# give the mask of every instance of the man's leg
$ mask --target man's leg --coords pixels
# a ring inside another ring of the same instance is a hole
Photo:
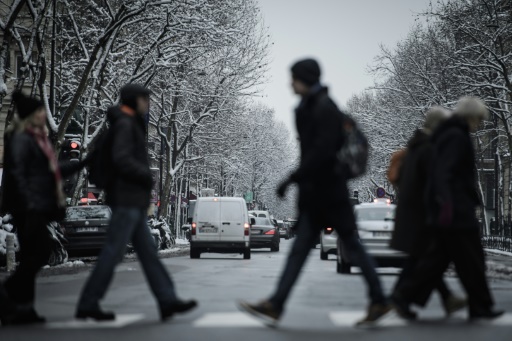
[[[275,293],[269,300],[278,311],[283,310],[284,305],[295,283],[298,278],[302,268],[313,245],[315,243],[321,227],[313,226],[310,217],[306,212],[300,216],[297,225],[298,233],[288,257],[285,267],[282,273]]]
[[[99,310],[99,302],[104,296],[113,277],[115,267],[123,258],[126,250],[127,244],[130,240],[134,230],[139,221],[139,214],[137,209],[131,208],[113,208],[112,217],[107,232],[107,239],[98,259],[97,263],[82,292],[78,305],[77,312],[83,311],[87,312]]]
[[[137,254],[151,289],[161,308],[173,303],[177,300],[173,282],[170,277],[159,258],[157,248],[147,226],[147,219],[145,210],[141,210],[137,225],[135,228],[132,239],[134,249]]]
[[[445,247],[449,252],[455,266],[456,271],[466,291],[470,310],[470,314],[473,312],[490,311],[493,305],[493,299],[487,281],[485,274],[485,264],[482,255],[483,251],[478,232],[477,230],[470,231],[450,231],[449,235],[445,243]]]
[[[386,304],[386,299],[383,293],[380,280],[376,271],[375,263],[369,254],[368,254],[358,238],[354,230],[352,233],[340,235],[342,246],[347,253],[351,263],[361,268],[362,273],[368,287],[368,294],[372,304]]]

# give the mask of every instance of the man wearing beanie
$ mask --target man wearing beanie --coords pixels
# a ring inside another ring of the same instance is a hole
[[[320,80],[321,73],[318,63],[312,59],[305,59],[294,64],[291,69],[292,77],[292,87],[295,93],[301,97],[301,101],[296,111],[296,124],[300,141],[301,157],[300,166],[278,189],[278,196],[283,197],[288,186],[294,183],[299,185],[299,218],[297,224],[297,236],[280,279],[276,290],[272,296],[258,304],[250,304],[246,302],[239,303],[241,309],[259,318],[269,325],[275,325],[283,314],[285,304],[305,262],[310,250],[315,245],[322,228],[331,227],[337,231],[344,249],[353,263],[360,267],[367,284],[371,303],[366,317],[357,323],[362,326],[370,326],[391,310],[382,291],[381,285],[373,262],[358,239],[354,213],[349,199],[347,180],[337,157],[337,153],[345,142],[345,137],[343,132],[344,116],[333,101],[329,98],[327,88],[321,85]]]
[[[115,314],[101,310],[99,302],[104,296],[112,279],[115,267],[122,259],[125,253],[127,244],[131,242],[140,261],[153,294],[158,302],[161,320],[165,321],[176,313],[181,313],[191,310],[198,304],[194,301],[183,301],[178,299],[172,280],[158,257],[156,246],[147,226],[147,211],[150,204],[150,196],[152,181],[147,150],[145,144],[145,116],[149,110],[149,90],[139,84],[128,84],[121,89],[120,97],[121,101],[120,105],[109,108],[107,115],[110,126],[104,148],[108,148],[106,152],[110,161],[107,183],[105,190],[107,203],[112,209],[112,216],[107,233],[107,240],[98,259],[97,263],[82,292],[75,316],[80,319],[111,320],[115,319]]]

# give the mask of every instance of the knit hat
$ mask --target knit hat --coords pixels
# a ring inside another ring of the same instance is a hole
[[[292,76],[296,79],[302,81],[307,85],[311,86],[319,82],[320,78],[321,72],[319,65],[316,60],[312,59],[305,59],[297,62],[291,67]]]
[[[12,94],[13,103],[14,102],[17,109],[18,115],[21,120],[25,119],[37,110],[44,107],[44,103],[36,98],[25,96],[21,91],[17,91]]]
[[[135,110],[137,109],[137,97],[148,97],[151,93],[148,89],[143,86],[139,84],[130,83],[122,87],[120,91],[120,95],[121,103]]]

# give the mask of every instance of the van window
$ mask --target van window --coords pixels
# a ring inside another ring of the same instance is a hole
[[[222,202],[221,205],[221,220],[224,221],[235,221],[240,222],[244,220],[243,211],[241,206],[239,202]]]
[[[255,225],[264,226],[273,226],[273,225],[268,218],[264,218],[265,217],[261,218],[257,218],[255,219],[256,223]]]
[[[266,218],[266,215],[264,214],[259,214],[258,217],[261,217]]]
[[[359,208],[355,210],[356,216],[356,221],[378,221],[393,220],[395,216],[395,212],[394,208],[386,207],[367,207],[365,208]]]
[[[201,201],[196,204],[197,214],[197,218],[198,222],[212,222],[220,220],[220,203],[212,201]]]

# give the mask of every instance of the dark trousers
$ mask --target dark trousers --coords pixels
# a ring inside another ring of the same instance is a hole
[[[92,310],[99,309],[99,301],[104,297],[113,277],[115,266],[123,259],[128,243],[132,242],[135,251],[143,268],[145,275],[153,294],[161,307],[172,303],[177,300],[172,280],[158,257],[157,248],[147,226],[147,213],[145,209],[122,207],[114,207],[110,224],[107,233],[107,240],[99,256],[98,261],[83,290],[78,305],[78,310]]]
[[[451,262],[455,265],[455,269],[467,294],[470,312],[491,309],[493,301],[485,275],[485,260],[478,229],[469,229],[461,230],[447,229],[437,229],[434,233],[434,242],[419,261],[412,275],[400,285],[400,289],[396,294],[409,303],[413,301],[417,292],[423,292],[436,285]]]
[[[14,223],[17,229],[20,249],[19,258],[19,264],[14,273],[5,281],[5,288],[10,299],[17,304],[22,305],[29,305],[33,304],[35,297],[35,283],[37,274],[43,266],[47,264],[51,253],[52,245],[50,233],[47,227],[48,219],[44,214],[29,212],[24,216],[20,215],[14,216]]]
[[[441,276],[435,287],[426,287],[422,288],[422,291],[417,291],[414,298],[412,299],[411,303],[424,307],[427,303],[433,291],[436,290],[440,295],[443,301],[446,301],[452,294],[446,283]],[[402,284],[407,282],[409,280],[414,276],[414,272],[421,258],[417,256],[410,256],[406,261],[403,267],[399,277],[395,285],[394,291],[400,292]]]
[[[308,213],[301,213],[297,225],[297,235],[288,258],[283,272],[278,283],[277,289],[273,296],[269,300],[277,309],[282,310],[294,284],[298,278],[301,270],[311,249],[316,242],[321,229],[327,227],[314,224]],[[339,227],[336,229],[343,247],[353,264],[360,267],[368,287],[369,295],[372,303],[385,303],[386,300],[382,290],[380,281],[375,269],[375,265],[373,260],[367,253],[357,236],[353,227],[350,230]],[[354,221],[347,221],[347,226],[355,226]],[[349,213],[345,219],[354,219],[353,214]]]

